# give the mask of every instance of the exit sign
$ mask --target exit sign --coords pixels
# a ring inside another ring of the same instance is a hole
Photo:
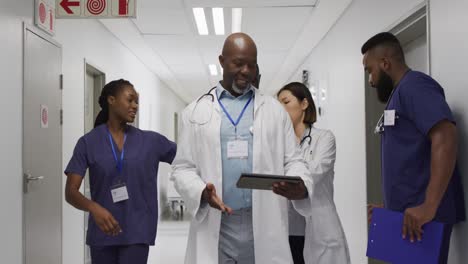
[[[59,18],[129,18],[136,18],[136,0],[56,0],[56,17]]]

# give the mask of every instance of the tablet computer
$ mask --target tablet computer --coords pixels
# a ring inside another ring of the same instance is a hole
[[[298,183],[302,182],[302,178],[295,176],[273,175],[266,174],[242,173],[236,185],[239,188],[248,189],[271,190],[274,183],[283,182],[294,183]]]

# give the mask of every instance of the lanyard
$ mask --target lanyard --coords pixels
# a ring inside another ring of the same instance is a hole
[[[239,116],[235,122],[234,121],[230,115],[227,111],[225,107],[220,100],[219,97],[217,99],[223,111],[236,129],[237,127],[237,126],[242,118],[248,106],[252,100],[253,96],[251,96],[241,112]]]
[[[111,145],[114,158],[116,162],[116,166],[118,171],[121,173],[123,168],[124,150],[124,148],[127,136],[127,133],[124,134],[124,143],[122,147],[122,150],[120,160],[118,160],[117,156],[113,142],[112,136],[108,129],[108,134],[109,140]]]

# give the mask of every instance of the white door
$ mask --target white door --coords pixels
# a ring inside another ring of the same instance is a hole
[[[61,47],[35,33],[30,29],[25,28],[24,37],[24,76],[23,99],[23,162],[24,184],[24,251],[26,264],[61,264],[62,258],[62,182],[63,177],[62,168],[62,146],[61,107],[62,102],[61,83]]]

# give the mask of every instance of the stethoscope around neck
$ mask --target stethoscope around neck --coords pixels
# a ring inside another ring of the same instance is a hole
[[[206,124],[211,121],[213,109],[213,104],[215,100],[215,97],[212,92],[216,89],[216,86],[212,88],[209,91],[198,98],[193,108],[189,119],[190,123],[198,125],[202,125]],[[208,104],[204,103],[202,99],[208,98],[206,97],[210,97],[209,103]],[[195,114],[200,110],[205,113],[201,116]],[[200,107],[201,109],[198,108]]]
[[[300,146],[302,147],[304,142],[307,140],[309,145],[311,144],[311,140],[312,140],[311,136],[312,126],[307,129],[309,129],[308,131],[308,135],[303,138],[302,139],[300,142]]]
[[[209,91],[198,98],[197,103],[198,104],[200,100],[208,96],[212,97],[210,98],[211,102],[214,102],[215,97],[214,96],[212,93],[213,90],[217,88],[217,86],[213,87],[209,90]]]
[[[211,121],[213,108],[213,104],[215,101],[215,95],[213,94],[213,90],[214,90],[218,87],[217,86],[213,87],[209,90],[209,91],[198,98],[192,111],[189,121],[193,124],[202,125],[206,124]],[[197,109],[200,103],[202,103],[201,100],[208,97],[210,98],[210,102],[209,109],[206,114],[202,118],[198,118],[195,116],[197,111]],[[249,130],[252,135],[254,134],[254,130],[252,125],[249,129]]]

